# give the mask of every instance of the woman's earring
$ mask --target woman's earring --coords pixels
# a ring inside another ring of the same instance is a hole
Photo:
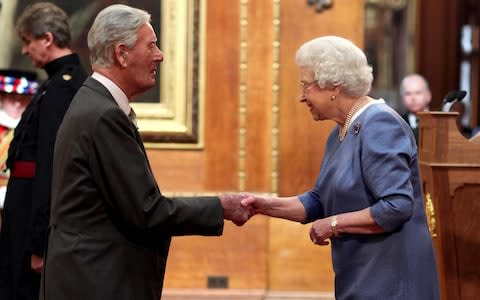
[[[330,98],[331,101],[334,101],[336,98],[335,94],[334,96],[333,94]]]

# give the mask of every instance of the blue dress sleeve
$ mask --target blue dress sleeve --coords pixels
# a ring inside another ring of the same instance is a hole
[[[306,219],[302,223],[304,224],[309,223],[318,219],[324,218],[325,212],[324,205],[321,198],[321,192],[319,191],[321,188],[321,173],[320,173],[317,178],[315,186],[311,190],[299,195],[299,200],[303,205],[305,209],[306,213]],[[332,155],[333,150],[335,141],[338,136],[338,125],[332,131],[329,136],[326,146],[325,150],[324,157],[321,164],[320,171],[321,172],[325,165],[326,158]]]
[[[301,223],[305,224],[321,218],[324,214],[322,204],[320,200],[320,196],[318,192],[317,193],[315,188],[311,190],[300,195],[299,198],[305,209],[306,215],[306,219]]]
[[[371,207],[371,214],[376,223],[387,232],[395,231],[411,218],[413,211],[413,202],[412,169],[416,163],[416,145],[412,133],[394,112],[384,111],[374,115],[365,125],[362,130],[361,149],[360,153],[363,177],[367,186],[376,202]]]

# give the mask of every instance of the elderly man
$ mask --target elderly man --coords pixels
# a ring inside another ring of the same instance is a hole
[[[52,172],[54,144],[57,130],[74,95],[85,79],[86,74],[80,64],[78,56],[72,53],[70,46],[71,41],[67,15],[62,9],[50,3],[37,3],[26,8],[17,21],[16,28],[23,41],[22,54],[29,57],[35,66],[43,69],[47,72],[48,80],[42,85],[25,110],[19,123],[16,128],[8,153],[7,167],[10,171],[10,177],[7,188],[2,221],[2,230],[0,236],[0,299],[38,299],[40,275],[49,222]]]
[[[418,144],[418,134],[419,124],[417,114],[418,112],[427,111],[431,100],[431,94],[427,80],[422,76],[418,74],[412,74],[403,78],[401,83],[400,90],[401,95],[403,104],[407,112],[402,116],[411,128],[414,134],[415,138]]]
[[[147,12],[124,5],[112,5],[101,11],[97,16],[88,34],[88,44],[92,66],[94,73],[84,84],[75,97],[59,130],[55,150],[51,224],[41,295],[45,300],[64,299],[94,300],[117,299],[156,300],[160,299],[167,256],[171,237],[177,235],[221,235],[224,217],[241,226],[251,215],[250,209],[242,207],[238,200],[230,196],[177,199],[166,198],[159,190],[147,158],[140,135],[132,119],[133,112],[128,104],[134,97],[154,86],[158,63],[162,62],[164,56],[157,46],[157,39]]]

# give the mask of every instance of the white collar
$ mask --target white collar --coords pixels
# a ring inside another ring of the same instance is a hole
[[[114,82],[109,78],[104,75],[97,72],[94,72],[91,77],[93,78],[102,84],[111,94],[116,102],[122,110],[127,116],[130,114],[131,109],[130,107],[128,98],[121,88]]]
[[[374,100],[369,102],[369,103],[365,105],[354,114],[351,119],[350,124],[351,125],[356,118],[360,116],[360,114],[364,111],[370,106],[376,104],[380,104],[385,103],[384,99],[380,98],[381,99],[374,99]]]

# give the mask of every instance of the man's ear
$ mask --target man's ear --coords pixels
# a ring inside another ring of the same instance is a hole
[[[44,36],[45,42],[47,47],[52,45],[54,42],[54,38],[52,33],[50,32],[46,32],[45,34],[44,32]]]
[[[114,49],[114,56],[116,63],[117,61],[119,65],[124,68],[127,67],[127,63],[128,53],[127,47],[123,44],[117,44]]]

